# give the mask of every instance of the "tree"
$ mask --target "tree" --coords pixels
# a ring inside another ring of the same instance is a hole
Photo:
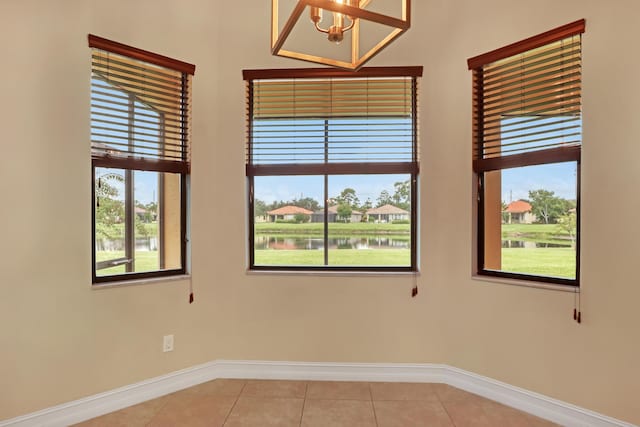
[[[269,209],[267,208],[267,204],[263,201],[255,198],[254,203],[254,216],[258,217],[262,217],[266,215],[266,213]]]
[[[394,205],[402,209],[408,210],[410,209],[411,191],[410,180],[406,180],[406,181],[394,183],[395,192],[392,198]]]
[[[372,202],[370,198],[366,198],[368,199],[359,207],[364,211],[371,209],[373,206]]]
[[[96,237],[112,240],[120,238],[122,234],[123,229],[116,226],[124,220],[125,214],[124,205],[122,201],[108,197],[98,197],[95,213],[96,217],[95,216]]]
[[[575,246],[577,230],[577,216],[575,210],[573,210],[559,217],[557,222],[559,230],[566,232],[569,236],[571,238],[572,246],[576,247]]]
[[[156,221],[158,217],[158,206],[157,202],[153,201],[154,202],[149,202],[146,206],[145,204],[145,209],[146,209],[151,221]]]
[[[345,203],[339,203],[337,209],[337,214],[341,221],[347,223],[345,222],[350,222],[350,220],[352,212],[352,207]]]
[[[136,230],[136,237],[149,237],[150,235],[149,231],[145,225],[145,224],[140,218],[138,215],[135,215],[134,222]]]
[[[368,222],[368,215],[365,213],[374,206],[373,205],[372,202],[370,198],[366,198],[368,199],[358,208],[362,211],[363,215],[362,216],[361,222]]]
[[[274,210],[287,205],[291,204],[290,202],[286,202],[281,200],[282,201],[275,201],[271,203],[272,204],[266,206],[267,209],[265,210],[269,211]]]
[[[335,199],[339,205],[343,204],[348,206],[352,208],[357,207],[360,203],[355,190],[351,188],[345,188]]]
[[[506,212],[506,210],[508,206],[503,200],[501,203],[502,222],[505,223],[507,223],[509,218],[509,213]]]
[[[381,206],[389,204],[393,204],[393,201],[388,191],[386,190],[382,190],[377,200],[377,204],[376,207],[381,207]]]
[[[555,192],[542,189],[529,191],[529,201],[532,207],[532,211],[538,219],[538,222],[542,222],[546,224],[552,223],[556,223],[559,217],[567,212],[570,202],[564,199],[555,196]]]
[[[123,201],[117,199],[119,192],[115,185],[110,182],[124,182],[124,176],[114,173],[106,173],[98,177],[95,188],[96,202],[95,216],[96,230],[96,236],[112,240],[121,237],[122,229],[115,226],[124,220],[125,214],[124,205]]]
[[[318,201],[310,197],[302,197],[301,195],[301,198],[292,200],[290,204],[296,206],[304,208],[312,211],[316,211],[320,209],[321,207]]]

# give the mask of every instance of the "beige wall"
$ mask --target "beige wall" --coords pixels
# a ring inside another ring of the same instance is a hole
[[[638,234],[632,213],[640,210],[638,156],[640,132],[636,99],[640,61],[635,53],[640,34],[635,23],[640,7],[636,0],[540,0],[537,12],[530,3],[508,1],[442,0],[414,1],[414,27],[373,61],[372,65],[425,65],[421,88],[421,286],[418,298],[410,299],[411,279],[400,277],[346,277],[246,275],[244,223],[244,92],[242,68],[293,67],[305,64],[269,56],[269,1],[257,0],[242,2],[121,0],[109,2],[71,0],[49,1],[5,0],[0,3],[0,53],[4,60],[0,81],[2,138],[5,148],[0,167],[2,243],[0,257],[0,420],[216,359],[256,359],[312,361],[446,363],[639,424],[640,379],[637,304],[640,288],[635,282]],[[578,326],[571,318],[573,295],[471,280],[472,216],[451,213],[471,212],[471,73],[465,68],[467,58],[580,18],[588,19],[584,42],[584,110],[582,267],[584,323]],[[189,306],[187,281],[99,290],[90,289],[89,51],[86,40],[87,32],[195,63],[192,196],[192,279],[197,301]],[[175,352],[161,353],[161,337],[169,332],[175,334]]]

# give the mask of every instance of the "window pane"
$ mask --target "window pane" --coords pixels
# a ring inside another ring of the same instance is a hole
[[[124,273],[126,269],[127,258],[125,254],[125,226],[127,219],[125,205],[125,171],[120,169],[95,168],[95,229],[96,275],[101,276]]]
[[[329,177],[329,197],[328,220],[329,238],[328,253],[330,266],[384,266],[407,267],[411,266],[411,175],[339,175]]]
[[[159,185],[159,172],[134,171],[134,176],[135,226],[134,230],[135,240],[135,257],[134,272],[154,271],[160,269],[159,244],[159,220],[157,197],[159,193],[158,189]]]
[[[322,208],[324,176],[276,176],[272,177],[254,177],[254,266],[316,266],[324,264],[324,225],[322,220],[318,221],[317,211]]]
[[[411,162],[413,158],[413,122],[411,117],[390,118],[368,117],[356,117],[345,119],[262,119],[252,121],[252,161],[253,165],[266,164],[296,164],[311,163],[378,162]]]
[[[484,200],[484,269],[522,274],[572,279],[576,279],[577,185],[577,162],[561,163],[531,166],[488,172],[484,174],[485,185]]]
[[[96,220],[95,224],[96,276],[100,277],[118,274],[180,269],[182,265],[181,218],[181,178],[179,174],[144,171],[131,171],[119,169],[95,168],[96,194]]]
[[[332,119],[327,122],[328,144],[328,162],[411,162],[413,153],[413,136],[412,129],[413,123],[411,117],[394,118],[359,117],[346,119]]]
[[[325,157],[325,137],[326,129],[325,120],[304,118],[306,119],[278,119],[254,120],[252,124],[252,164],[271,164],[294,163],[298,164],[323,162]]]

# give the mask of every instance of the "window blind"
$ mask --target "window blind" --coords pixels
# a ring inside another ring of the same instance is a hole
[[[584,31],[584,20],[582,20],[493,52],[469,60],[469,66],[473,71],[474,117],[474,169],[478,172],[507,167],[532,165],[550,161],[576,160],[579,156],[582,130],[581,97],[581,35]]]
[[[376,74],[373,69],[365,69],[366,77],[356,73],[330,71],[331,76],[323,77],[324,69],[310,74],[308,70],[282,70],[281,75],[274,75],[273,70],[267,70],[271,77],[265,78],[255,77],[247,79],[248,138],[246,157],[248,175],[273,174],[374,173],[387,173],[417,172],[416,109],[417,76],[421,74],[421,67],[407,67],[403,76],[394,68],[391,74],[387,68]],[[248,74],[259,74],[256,70]]]
[[[92,157],[96,166],[104,166],[163,172],[188,173],[190,166],[189,124],[190,106],[190,82],[195,66],[89,35],[89,44],[92,48],[91,109],[91,143]]]

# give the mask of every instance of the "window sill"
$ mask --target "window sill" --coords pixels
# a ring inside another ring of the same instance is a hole
[[[510,279],[491,276],[474,274],[472,276],[472,280],[483,282],[524,287],[534,288],[554,291],[574,293],[580,293],[580,287],[565,285],[541,282],[526,280]]]
[[[420,272],[404,271],[338,271],[320,270],[316,271],[302,270],[253,270],[247,269],[245,274],[249,275],[300,276],[312,276],[343,277],[405,277],[420,276]]]
[[[171,282],[182,281],[186,280],[191,281],[191,275],[189,274],[170,276],[149,278],[128,280],[117,281],[111,282],[93,283],[91,288],[95,290],[100,290],[109,288],[120,287],[133,286]]]

